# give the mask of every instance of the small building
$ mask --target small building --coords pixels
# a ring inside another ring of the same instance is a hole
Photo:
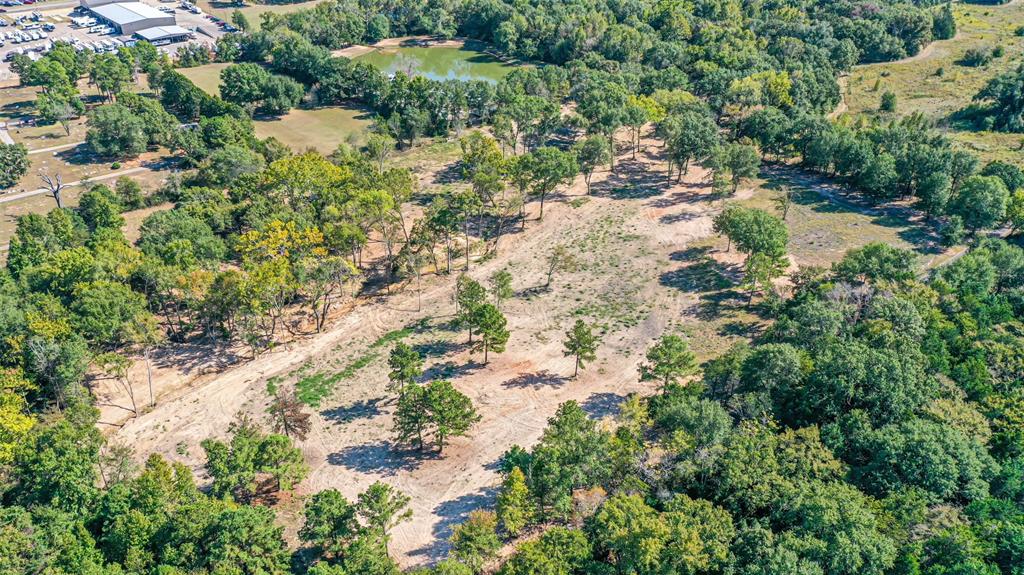
[[[121,35],[131,35],[150,28],[176,26],[175,15],[162,12],[151,6],[138,2],[125,2],[123,3],[112,3],[100,5],[90,9],[97,19],[111,26]]]
[[[136,31],[135,36],[150,43],[155,45],[172,43],[188,40],[193,35],[190,31],[180,26],[174,25],[169,26],[159,26]]]

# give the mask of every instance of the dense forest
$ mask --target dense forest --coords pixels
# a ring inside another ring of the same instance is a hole
[[[379,482],[351,502],[333,489],[308,497],[296,541],[286,541],[268,501],[302,481],[307,472],[299,447],[310,418],[294,394],[273,388],[266,422],[239,419],[224,439],[203,441],[206,477],[196,480],[190,468],[104,441],[89,386],[97,376],[123,382],[135,416],[156,402],[155,396],[135,397],[127,372],[157,346],[189,341],[224,341],[257,356],[285,338],[322,331],[339,302],[355,293],[387,294],[425,273],[451,274],[500,249],[502,235],[526,223],[527,204],[540,208],[556,188],[609,164],[651,133],[664,148],[669,182],[698,164],[711,169],[713,193],[726,199],[765,162],[784,163],[848,186],[868,202],[911,201],[947,246],[966,243],[965,254],[923,279],[910,252],[876,243],[850,252],[830,269],[800,268],[783,298],[772,288],[785,272],[787,233],[782,220],[762,210],[725,208],[714,224],[745,257],[743,284],[773,318],[765,334],[698,366],[684,339],[669,334],[653,342],[639,373],[658,393],[628,399],[611,430],[591,419],[573,401],[560,406],[538,445],[511,449],[500,461],[503,480],[494,511],[480,510],[453,531],[450,557],[424,573],[467,575],[495,568],[501,574],[1021,575],[1024,570],[1024,252],[1012,238],[1024,224],[1024,172],[1007,162],[982,163],[917,116],[881,123],[828,120],[841,98],[837,78],[855,65],[913,56],[932,40],[953,38],[957,26],[949,6],[933,2],[646,0],[357,2],[330,0],[288,15],[265,14],[258,27],[237,13],[240,32],[222,37],[214,50],[187,49],[173,62],[147,43],[94,57],[61,45],[41,59],[14,58],[22,84],[40,87],[37,109],[42,119],[63,125],[87,113],[89,149],[114,162],[160,147],[175,151],[183,170],[150,194],[127,178],[86,190],[75,209],[63,206],[60,185],[50,186],[57,208],[20,217],[0,283],[0,574],[386,575],[399,571],[386,549],[392,528],[408,518],[409,497]],[[332,49],[412,34],[475,38],[524,65],[496,84],[386,75],[365,62],[330,55]],[[399,345],[390,355],[398,437],[421,449],[467,432],[477,416],[468,400],[444,380],[418,385],[420,359]],[[255,136],[253,119],[283,114],[294,107],[362,103],[375,114],[374,131],[360,150],[344,144],[328,157]],[[459,139],[458,186],[431,197],[419,219],[402,210],[418,192],[414,173],[390,160],[425,137]],[[499,305],[507,278],[490,290],[462,277],[456,287],[457,322],[485,354],[501,353],[509,334]],[[975,115],[985,127],[1021,132],[1021,70],[995,79],[978,94]],[[219,97],[206,94],[175,68],[226,61]],[[581,321],[566,337],[579,370],[593,354],[593,336]],[[123,212],[165,202],[174,207],[146,216],[136,242],[125,239]],[[24,147],[1,145],[0,162],[14,181],[28,169]],[[77,88],[83,77],[103,91],[104,101],[88,109]],[[514,545],[504,562],[494,560],[505,543]],[[149,91],[132,92],[142,73]],[[987,237],[1002,227],[1011,240]],[[551,271],[569,254],[554,253]]]

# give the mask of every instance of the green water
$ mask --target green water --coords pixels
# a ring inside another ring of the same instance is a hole
[[[496,83],[511,71],[516,66],[506,64],[484,52],[468,48],[438,47],[408,47],[382,48],[357,57],[370,63],[387,74],[402,72],[412,75],[420,75],[435,80],[480,80]]]

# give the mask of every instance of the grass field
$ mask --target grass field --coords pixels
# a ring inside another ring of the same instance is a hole
[[[240,7],[229,2],[205,0],[199,0],[196,4],[205,12],[225,20],[229,21],[233,12],[237,9],[245,15],[253,27],[259,29],[260,15],[265,12],[277,14],[287,14],[312,7],[323,0],[313,0],[283,4],[261,4],[248,1]]]
[[[256,135],[261,138],[273,136],[297,152],[312,148],[327,155],[335,150],[340,143],[347,142],[358,145],[363,142],[366,129],[371,123],[372,114],[362,109],[339,107],[325,107],[310,110],[304,109],[294,109],[287,114],[277,119],[262,120],[255,122]]]
[[[209,94],[214,95],[219,95],[220,75],[222,70],[230,66],[230,63],[212,63],[205,65],[187,68],[180,68],[176,70],[188,78],[198,87]]]
[[[1018,149],[1022,135],[962,131],[949,123],[950,115],[969,104],[973,96],[990,79],[1019,65],[1024,54],[1024,38],[1015,35],[1015,29],[1024,24],[1024,3],[1015,3],[1003,6],[953,4],[959,31],[955,39],[935,42],[916,57],[897,62],[856,66],[846,80],[844,99],[849,112],[885,119],[917,112],[923,113],[954,138],[979,154],[984,161],[1000,159],[1024,163],[1024,151]],[[969,67],[959,63],[967,51],[973,48],[993,48],[1000,45],[1006,53],[983,67]],[[881,96],[886,90],[897,94],[898,108],[894,115],[878,111]]]

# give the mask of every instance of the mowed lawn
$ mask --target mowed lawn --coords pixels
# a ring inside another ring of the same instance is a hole
[[[953,4],[959,34],[953,39],[936,42],[926,49],[926,55],[904,61],[856,66],[846,80],[843,97],[850,113],[864,114],[884,120],[919,112],[925,115],[966,147],[975,151],[986,161],[997,159],[1024,163],[1024,151],[1019,149],[1022,135],[964,131],[951,124],[950,116],[971,103],[973,96],[993,77],[1018,67],[1024,54],[1024,38],[1016,35],[1015,30],[1024,24],[1024,3],[1017,2],[1004,6]],[[969,67],[960,63],[968,49],[993,48],[1001,46],[1006,53],[983,67]],[[888,114],[879,111],[880,98],[888,90],[897,95],[898,111]]]
[[[198,87],[209,94],[214,95],[219,95],[220,77],[222,71],[231,65],[230,63],[212,63],[200,66],[185,68],[178,68],[177,71],[188,78]]]
[[[270,4],[261,4],[249,1],[242,6],[237,6],[230,2],[205,0],[198,0],[197,5],[205,12],[229,22],[234,11],[238,10],[243,13],[254,28],[258,30],[260,22],[260,13],[286,14],[313,7],[323,0],[312,0],[301,2]]]
[[[372,113],[362,109],[332,106],[314,109],[294,109],[284,116],[274,119],[262,119],[255,122],[256,135],[261,138],[274,137],[297,152],[313,149],[324,154],[330,154],[342,143],[357,145],[364,143],[366,131],[372,122]]]

